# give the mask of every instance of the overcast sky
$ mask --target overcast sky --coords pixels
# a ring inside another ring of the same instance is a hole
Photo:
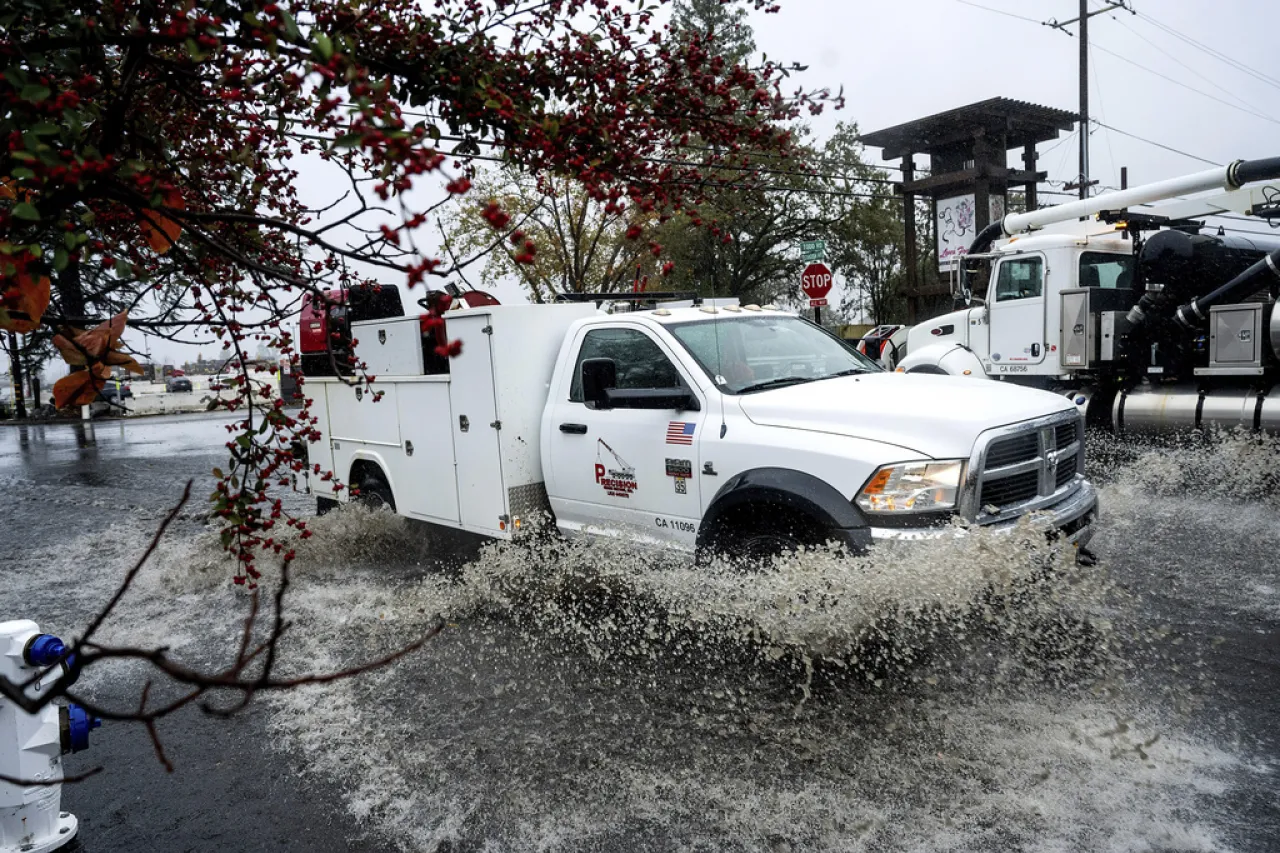
[[[1077,0],[948,0],[783,0],[780,14],[752,13],[757,46],[772,58],[810,65],[797,79],[807,86],[844,86],[847,108],[825,114],[814,121],[820,136],[838,120],[851,120],[867,133],[997,95],[1076,112],[1079,103],[1078,40],[1037,22],[1078,16]],[[1168,32],[1180,33],[1275,81],[1280,81],[1280,53],[1276,52],[1275,33],[1280,30],[1280,1],[1260,0],[1128,0],[1138,16],[1120,10],[1090,18],[1090,116],[1121,131],[1155,141],[1217,163],[1280,154],[1280,82],[1264,82]],[[1118,187],[1120,166],[1128,166],[1131,186],[1194,171],[1210,164],[1169,152],[1114,131],[1096,128],[1091,137],[1091,177]],[[1078,173],[1075,137],[1068,142],[1042,144],[1039,167],[1053,180],[1069,181]],[[1089,0],[1091,10],[1102,8],[1102,0]]]
[[[809,65],[808,70],[792,78],[798,86],[844,88],[847,106],[810,120],[820,142],[839,121],[856,122],[865,133],[999,95],[1072,111],[1078,108],[1078,40],[1039,23],[1054,18],[1063,22],[1078,15],[1078,0],[782,0],[779,14],[750,13],[758,47],[772,59]],[[1119,10],[1090,19],[1091,116],[1116,130],[1096,128],[1091,137],[1091,175],[1105,186],[1119,186],[1119,166],[1128,166],[1130,185],[1153,181],[1243,159],[1280,155],[1280,56],[1275,49],[1275,33],[1280,31],[1280,0],[1128,0],[1138,16]],[[1041,144],[1039,165],[1059,187],[1078,173],[1076,139],[1064,133],[1059,140]],[[153,354],[177,361],[194,357],[194,349],[161,342]],[[498,288],[500,299],[520,298],[518,287]],[[1141,137],[1203,160],[1178,154],[1133,137]],[[1252,74],[1211,55],[1218,50]],[[1089,0],[1091,9],[1101,9],[1103,0]],[[868,158],[878,163],[879,150],[871,149]],[[1043,201],[1067,200],[1047,194]]]

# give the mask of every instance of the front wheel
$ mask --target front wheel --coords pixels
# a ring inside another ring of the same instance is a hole
[[[710,544],[710,553],[728,558],[735,564],[745,568],[757,568],[765,566],[777,557],[796,553],[804,548],[820,544],[821,537],[814,524],[801,517],[774,507],[753,508],[738,513],[721,525]]]

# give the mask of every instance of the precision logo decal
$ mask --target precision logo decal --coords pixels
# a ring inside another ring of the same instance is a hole
[[[607,496],[626,498],[639,487],[635,475],[635,469],[623,459],[602,439],[597,439],[597,458],[594,468],[595,480],[602,488]],[[608,467],[602,459],[601,448],[611,457],[616,467]]]

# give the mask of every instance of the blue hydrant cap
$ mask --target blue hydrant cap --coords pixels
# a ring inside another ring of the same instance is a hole
[[[59,662],[66,653],[66,648],[62,640],[54,635],[46,634],[36,635],[28,644],[24,655],[29,665],[40,667],[50,666]]]
[[[89,732],[101,726],[102,720],[89,714],[85,709],[74,703],[68,703],[69,740],[71,747],[71,752],[78,752],[89,748]]]

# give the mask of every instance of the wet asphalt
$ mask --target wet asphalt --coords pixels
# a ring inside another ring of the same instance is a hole
[[[87,851],[368,851],[390,849],[387,840],[352,822],[344,811],[341,785],[307,773],[307,758],[276,742],[264,708],[256,707],[231,720],[213,719],[192,708],[161,723],[161,736],[176,771],[166,774],[141,727],[112,723],[93,733],[91,751],[66,758],[68,773],[102,765],[104,772],[64,790],[63,807],[81,818],[80,844]],[[1143,508],[1143,523],[1126,527],[1126,537],[1101,535],[1097,544],[1124,567],[1117,579],[1142,603],[1136,630],[1191,639],[1165,647],[1158,656],[1134,655],[1153,697],[1166,690],[1186,709],[1191,725],[1230,741],[1259,763],[1280,766],[1280,599],[1275,592],[1280,556],[1257,552],[1257,537],[1241,536],[1236,547],[1205,533],[1205,525],[1226,524],[1226,516],[1241,516],[1230,504],[1199,510],[1193,496],[1171,496]],[[211,469],[222,461],[225,416],[183,416],[128,422],[35,426],[0,425],[0,486],[7,496],[0,508],[0,563],[38,573],[45,567],[28,561],[34,549],[44,552],[135,518],[139,547],[190,478],[195,480],[193,515],[209,490]],[[1232,850],[1263,851],[1280,848],[1280,800],[1274,775],[1265,772],[1256,784],[1239,786],[1214,801],[1223,814],[1214,821]],[[126,679],[96,686],[98,700],[122,706],[136,699],[139,684]],[[24,603],[0,594],[3,618],[73,619],[74,609],[45,608],[45,617],[25,612]],[[1221,572],[1225,564],[1257,572],[1257,590],[1242,587],[1240,572]],[[188,517],[177,524],[174,536],[195,530],[197,522]],[[1257,514],[1258,525],[1274,525],[1274,511]],[[460,693],[449,699],[464,708],[470,700]],[[78,626],[67,623],[57,629],[73,634]]]
[[[104,771],[64,789],[63,806],[80,820],[78,843],[86,853],[125,851],[367,851],[386,849],[352,831],[338,804],[340,793],[315,782],[299,783],[300,763],[273,749],[260,705],[230,719],[213,718],[191,707],[158,724],[165,751],[175,769],[171,774],[160,764],[144,727],[112,722],[92,732],[90,750],[66,757],[64,766],[70,775],[101,766]],[[66,425],[0,426],[0,481],[11,496],[0,510],[0,563],[23,566],[33,545],[45,550],[131,517],[139,519],[136,547],[141,548],[163,514],[177,502],[187,478],[195,481],[191,511],[198,514],[202,498],[212,489],[211,468],[224,462],[225,416],[196,415],[131,422],[120,420]],[[128,681],[98,686],[94,697],[111,707],[128,707],[137,701],[139,683]],[[3,618],[35,618],[20,601],[4,600]],[[71,489],[87,490],[89,497],[62,501],[50,496]],[[44,623],[41,629],[74,632],[81,625]],[[178,521],[173,535],[183,535],[184,522]]]

